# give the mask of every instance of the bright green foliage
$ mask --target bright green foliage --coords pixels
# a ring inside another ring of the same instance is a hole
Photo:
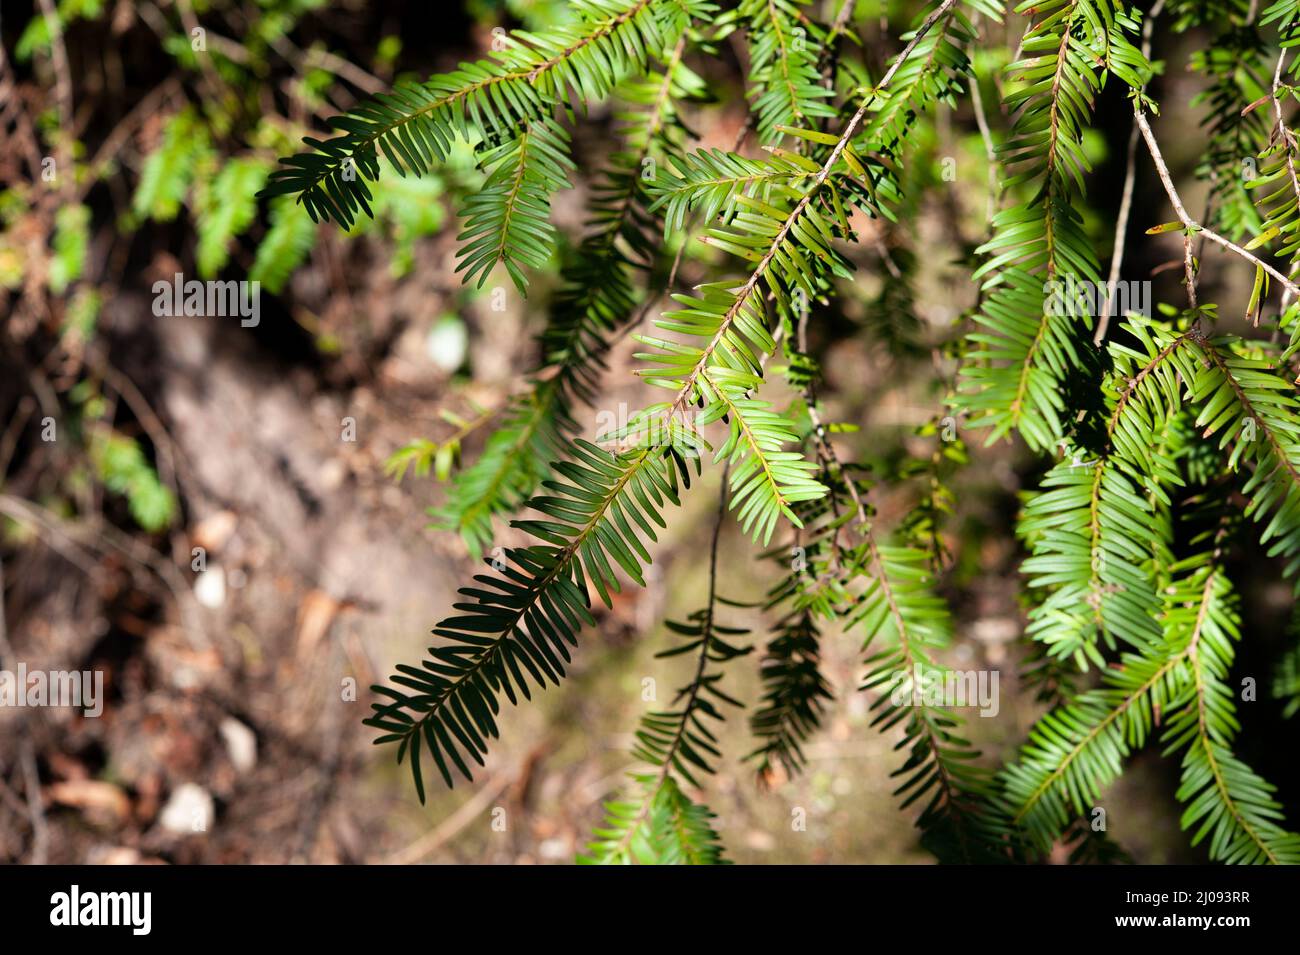
[[[740,195],[766,202],[770,195],[769,184],[790,186],[809,179],[818,172],[818,167],[799,156],[783,151],[772,151],[770,158],[755,160],[716,149],[705,149],[682,156],[670,155],[669,159],[676,171],[661,169],[659,181],[653,186],[654,200],[651,211],[660,210],[668,234],[685,230],[688,214],[695,212],[704,222],[719,218],[730,219],[736,213]]]
[[[1164,487],[1183,483],[1172,464],[1159,451],[1159,439],[1180,407],[1178,371],[1181,352],[1191,347],[1188,336],[1175,337],[1135,320],[1126,328],[1141,345],[1136,349],[1115,344],[1111,350],[1116,369],[1102,389],[1108,413],[1098,449],[1076,448],[1043,478],[1041,490],[1028,500],[1019,528],[1033,551],[1022,567],[1030,586],[1049,589],[1048,595],[1031,610],[1029,633],[1046,645],[1053,656],[1070,657],[1083,669],[1089,660],[1101,667],[1105,663],[1096,642],[1099,634],[1113,651],[1116,637],[1139,649],[1158,637],[1156,583],[1147,564],[1151,556],[1151,541],[1158,540],[1157,505],[1169,501]]]
[[[596,838],[587,851],[591,854],[577,857],[578,864],[673,864],[714,865],[726,863],[719,836],[712,826],[712,815],[705,807],[691,802],[671,776],[633,775],[634,783],[642,788],[637,798],[605,803],[606,819],[604,825],[593,832]]]
[[[791,507],[801,501],[817,499],[825,493],[826,488],[810,475],[817,467],[798,452],[782,450],[784,445],[795,440],[796,436],[786,420],[774,411],[767,402],[744,397],[745,393],[758,386],[759,380],[741,373],[728,376],[714,370],[699,374],[709,408],[696,420],[699,427],[724,417],[730,422],[727,441],[716,452],[714,463],[725,460],[732,464],[730,482],[733,502],[741,529],[770,542],[778,517],[784,516],[798,527],[799,520]]]
[[[1152,737],[1159,713],[1169,713],[1173,701],[1189,683],[1188,649],[1199,635],[1199,613],[1188,614],[1176,599],[1190,591],[1199,599],[1195,581],[1180,580],[1166,600],[1165,643],[1148,654],[1121,653],[1120,666],[1104,669],[1101,686],[1081,693],[1070,704],[1047,713],[1032,730],[1019,762],[1006,768],[1001,778],[1013,825],[1045,851],[1075,817],[1090,814],[1098,804],[1102,792],[1122,771],[1123,761]],[[1193,610],[1202,609],[1199,600]]]
[[[511,399],[478,460],[452,485],[445,503],[435,514],[442,526],[458,529],[473,553],[480,555],[492,537],[494,515],[516,511],[542,478],[550,474],[550,463],[566,456],[566,440],[576,432],[575,404],[592,402],[611,335],[632,317],[637,301],[636,274],[650,266],[658,224],[649,205],[647,166],[676,154],[685,133],[678,116],[677,103],[704,97],[701,80],[681,62],[688,39],[684,34],[666,57],[661,71],[650,70],[644,80],[630,79],[617,89],[617,100],[627,105],[618,113],[626,151],[615,153],[594,187],[589,231],[561,269],[561,288],[551,304],[549,322],[538,340],[543,362],[529,390]]]
[[[1182,783],[1176,795],[1188,806],[1181,820],[1183,828],[1193,832],[1193,845],[1209,837],[1210,858],[1231,863],[1300,863],[1300,835],[1288,833],[1278,824],[1284,820],[1280,804],[1270,797],[1275,789],[1234,756],[1229,748],[1240,726],[1235,714],[1234,695],[1226,682],[1240,635],[1240,619],[1228,579],[1206,560],[1189,576],[1193,594],[1200,583],[1200,604],[1178,609],[1184,619],[1192,619],[1193,635],[1187,650],[1191,678],[1183,693],[1170,704],[1175,713],[1162,737],[1168,754],[1184,747]]]
[[[429,764],[447,785],[485,763],[504,708],[563,678],[598,598],[608,606],[626,581],[640,585],[670,510],[707,466],[723,465],[727,516],[781,568],[762,609],[776,619],[758,663],[763,695],[748,717],[756,745],[744,756],[765,784],[797,774],[839,691],[821,671],[823,636],[859,639],[871,722],[897,745],[896,794],[941,862],[1036,862],[1064,848],[1073,862],[1119,862],[1124,851],[1093,825],[1132,754],[1154,742],[1181,763],[1182,828],[1216,862],[1300,862],[1277,792],[1236,755],[1235,645],[1250,637],[1229,571],[1235,550],[1259,545],[1293,579],[1300,564],[1300,416],[1290,363],[1300,339],[1300,307],[1289,294],[1273,317],[1277,281],[1254,256],[1272,254],[1294,271],[1300,220],[1295,138],[1274,122],[1297,97],[1269,74],[1295,75],[1276,54],[1300,47],[1300,9],[1284,0],[1253,16],[1246,4],[1169,3],[1153,31],[1210,28],[1223,39],[1190,60],[1209,81],[1198,173],[1210,179],[1214,206],[1199,225],[1186,214],[1149,232],[1185,242],[1188,307],[1107,309],[1098,226],[1084,205],[1098,149],[1094,113],[1103,96],[1154,117],[1161,70],[1143,51],[1143,13],[1116,0],[1023,2],[1023,40],[978,62],[1007,63],[996,106],[977,115],[997,172],[986,239],[971,242],[976,303],[944,353],[959,361],[947,405],[913,436],[927,450],[891,458],[826,418],[817,348],[830,299],[847,291],[872,311],[861,327],[919,340],[916,242],[944,124],[975,118],[970,50],[1001,41],[1002,9],[984,0],[928,2],[880,69],[879,48],[853,58],[846,42],[865,34],[861,11],[792,0],[742,0],[726,9],[694,0],[582,0],[567,23],[542,36],[518,31],[490,58],[375,98],[333,122],[338,134],[272,172],[265,194],[279,197],[266,240],[300,256],[313,238],[289,209],[352,226],[382,203],[381,172],[427,175],[456,148],[471,149],[484,177],[461,206],[460,273],[482,287],[499,265],[522,294],[552,260],[561,263],[531,375],[501,406],[441,439],[418,438],[392,457],[393,474],[434,472],[450,486],[435,518],[493,566],[462,591],[420,667],[400,665],[367,721],[408,765],[421,799]],[[997,770],[947,688],[958,685],[950,593],[965,581],[944,523],[958,506],[948,478],[969,461],[958,427],[1023,442],[1034,457],[1019,511],[1027,676],[1047,707],[1020,751]],[[637,738],[637,767],[580,862],[721,863],[721,840],[698,794],[723,759],[716,726],[741,701],[721,689],[722,666],[745,654],[715,618],[716,587],[706,607],[670,629],[684,641],[661,655],[694,654],[696,672],[668,708],[645,714]],[[690,115],[711,93],[689,63],[716,55],[724,37],[747,53],[748,124],[731,150],[690,142]],[[1203,245],[1242,240],[1227,262],[1256,272],[1244,316],[1278,324],[1265,334],[1232,334],[1196,292]],[[587,224],[571,244],[552,221],[551,197],[575,179],[586,106],[611,101],[615,147],[589,180]],[[611,346],[627,330],[641,343],[635,373],[665,396],[626,415],[598,408]],[[493,549],[495,520],[514,513],[530,545]],[[1296,712],[1295,653],[1278,664],[1273,693]],[[861,293],[854,267],[879,259],[880,292]],[[880,483],[906,500],[898,520],[877,512]],[[464,441],[485,420],[494,424],[477,458]],[[661,294],[676,304],[640,325]],[[147,206],[167,209],[158,176]],[[1240,158],[1258,160],[1258,177],[1240,176]],[[871,252],[850,252],[869,229]]]
[[[444,408],[439,416],[458,429],[445,440],[436,442],[421,438],[413,441],[394,452],[385,463],[385,473],[400,482],[410,469],[416,478],[426,476],[432,471],[438,480],[444,481],[449,478],[454,467],[458,465],[462,454],[462,439],[483,424],[490,417],[490,413],[475,409],[480,412],[476,418],[469,420]]]
[[[897,181],[899,168],[906,160],[908,134],[920,120],[920,111],[937,103],[953,106],[972,75],[968,54],[977,39],[976,31],[959,3],[946,11],[927,34],[921,37],[913,53],[903,62],[883,95],[878,97],[857,141],[859,153],[869,156],[876,153],[886,161],[871,163],[871,179],[877,207],[886,218],[894,219],[890,206],[900,203],[903,197]],[[996,22],[1001,19],[1000,9],[982,1],[968,4],[972,12],[979,13]]]
[[[139,526],[148,532],[158,532],[167,528],[175,517],[176,505],[174,495],[160,480],[155,470],[150,466],[137,442],[114,432],[96,431],[91,439],[90,452],[100,478],[108,489],[126,497],[131,515]]]
[[[169,119],[165,125],[161,143],[146,159],[132,203],[134,213],[139,217],[167,221],[176,217],[185,199],[199,159],[207,149],[207,132],[192,110],[186,109],[179,112]]]
[[[90,210],[80,203],[61,207],[56,215],[56,229],[53,241],[55,255],[51,263],[49,285],[52,292],[60,295],[83,274],[89,239]]]
[[[258,248],[249,276],[250,281],[259,281],[264,289],[273,294],[278,294],[284,287],[293,271],[306,257],[316,241],[316,226],[306,214],[288,199],[279,199],[272,203],[269,228]]]
[[[1238,602],[1219,560],[1228,528],[1220,518],[1220,528],[1199,534],[1200,551],[1167,567],[1168,582],[1160,588],[1159,636],[1125,636],[1138,651],[1121,654],[1121,667],[1104,669],[1101,688],[1087,691],[1041,719],[1019,761],[1002,774],[1012,823],[1043,850],[1076,818],[1094,811],[1106,787],[1121,773],[1124,760],[1162,726],[1166,754],[1183,750],[1183,784],[1177,795],[1189,805],[1182,822],[1197,844],[1208,836],[1211,858],[1229,862],[1300,862],[1300,838],[1281,828],[1280,805],[1269,796],[1273,788],[1232,755],[1230,744],[1238,726],[1226,678],[1241,634]],[[1196,427],[1207,437],[1223,430],[1219,444],[1232,468],[1245,459],[1255,463],[1247,484],[1264,491],[1251,494],[1245,513],[1263,522],[1277,507],[1285,510],[1293,484],[1271,441],[1284,442],[1296,420],[1289,403],[1278,398],[1277,379],[1259,362],[1230,354],[1231,339],[1207,340],[1195,327],[1180,335],[1146,328],[1135,319],[1130,329],[1145,345],[1145,354],[1112,345],[1127,382],[1111,415],[1111,430],[1138,452],[1129,463],[1146,461],[1147,467],[1133,469],[1159,493],[1184,482],[1170,459],[1159,456],[1156,436],[1187,401],[1193,405]],[[1112,595],[1149,594],[1141,579],[1142,538],[1136,538],[1122,549],[1126,571],[1140,575],[1136,581],[1114,585]],[[1136,525],[1145,505],[1131,482],[1124,490],[1135,530],[1159,534],[1159,523]],[[1147,547],[1148,573],[1166,577],[1155,566],[1158,550]],[[1058,632],[1044,627],[1042,638],[1050,643]],[[1273,546],[1274,553],[1286,553],[1286,538]],[[1128,415],[1133,418],[1125,429],[1114,425]]]
[[[1280,556],[1285,560],[1284,571],[1293,576],[1300,565],[1300,417],[1296,416],[1300,404],[1290,393],[1293,387],[1277,373],[1272,362],[1252,354],[1236,355],[1231,349],[1242,347],[1225,337],[1203,344],[1204,360],[1190,396],[1203,408],[1195,422],[1207,437],[1219,434],[1218,446],[1227,453],[1230,469],[1248,471],[1241,488],[1248,501],[1244,512],[1263,526],[1260,537],[1270,556]]]
[[[537,390],[514,399],[474,464],[460,473],[449,491],[443,506],[433,512],[437,526],[458,529],[474,556],[480,556],[493,538],[493,515],[517,510],[528,498],[541,480],[550,473],[549,464],[563,455],[565,434],[576,430],[572,419],[558,401],[557,376],[538,386]]]
[[[823,80],[818,53],[823,50],[828,32],[807,17],[810,0],[743,0],[734,11],[735,20],[744,27],[750,56],[750,88],[748,92],[759,138],[766,143],[780,139],[780,127],[809,126],[815,121],[835,117],[836,111],[831,101],[835,93]]]
[[[134,216],[168,222],[187,208],[193,221],[197,238],[195,258],[199,275],[208,280],[218,275],[229,263],[236,239],[251,229],[257,219],[259,191],[272,171],[268,160],[256,154],[234,156],[218,168],[211,140],[213,130],[193,108],[186,107],[167,119],[160,145],[147,158],[131,204]],[[315,223],[289,199],[276,199],[270,204],[269,225],[258,243],[248,278],[272,294],[280,294],[294,270],[303,262],[316,241]]]
[[[499,166],[468,212],[467,281],[503,261],[521,291],[526,284],[518,264],[535,265],[547,258],[554,239],[548,226],[540,231],[516,224],[513,237],[520,245],[491,241],[508,232],[517,208],[525,220],[546,220],[544,193],[553,190],[565,150],[550,119],[570,101],[589,102],[605,99],[620,81],[646,67],[648,58],[667,49],[689,22],[714,8],[701,0],[576,0],[577,23],[539,35],[517,30],[492,59],[462,65],[457,71],[381,94],[333,123],[342,134],[324,141],[309,137],[304,140],[313,151],[286,160],[287,167],[273,173],[266,195],[296,194],[314,219],[332,219],[351,226],[358,213],[372,215],[370,185],[379,180],[381,155],[400,175],[424,173],[447,157],[455,141],[481,138],[480,160],[486,167]],[[532,149],[515,140],[533,134]]]
[[[204,189],[197,217],[198,244],[196,258],[200,275],[207,279],[215,276],[229,260],[231,240],[246,230],[253,221],[257,210],[256,195],[269,172],[267,163],[252,159],[234,159],[225,166],[208,188]]]
[[[1271,84],[1272,61],[1266,61],[1267,48],[1258,34],[1235,23],[1229,28],[1214,24],[1221,32],[1210,47],[1193,53],[1190,68],[1205,75],[1211,84],[1191,104],[1207,110],[1202,122],[1208,141],[1196,172],[1211,183],[1213,220],[1209,222],[1236,240],[1263,232],[1261,210],[1250,194],[1254,180],[1251,167],[1271,124],[1268,108],[1246,111],[1246,107],[1265,96]]]

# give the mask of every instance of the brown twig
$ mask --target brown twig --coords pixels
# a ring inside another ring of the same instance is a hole
[[[83,552],[114,553],[127,558],[130,562],[152,573],[167,589],[175,601],[186,640],[196,650],[208,649],[210,640],[193,592],[173,563],[150,546],[119,530],[101,519],[89,519],[75,524],[65,521],[35,504],[12,495],[0,494],[0,512],[18,522],[43,532],[51,547],[94,577],[96,571],[81,560],[70,556],[69,549],[54,544],[54,539],[69,543]]]
[[[1126,169],[1120,204],[1117,215],[1115,235],[1108,279],[1102,312],[1093,339],[1094,345],[1099,347],[1106,336],[1112,312],[1114,291],[1120,278],[1125,251],[1125,242],[1131,210],[1136,176],[1136,158],[1139,130],[1135,119],[1131,127],[1126,156]],[[1147,13],[1142,32],[1141,53],[1144,60],[1150,60],[1155,22],[1163,11],[1165,0],[1157,0],[1151,10]]]
[[[1300,292],[1300,288],[1275,268],[1233,242],[1195,221],[1188,213],[1173,183],[1171,175],[1158,146],[1150,126],[1139,104],[1135,109],[1135,119],[1145,141],[1165,191],[1180,222],[1189,230],[1200,233],[1203,237],[1261,268],[1294,296]]]
[[[101,143],[87,167],[87,174],[77,188],[76,201],[82,201],[98,180],[100,170],[116,160],[123,144],[128,138],[145,120],[156,115],[160,106],[181,90],[179,77],[171,76],[142,97],[132,109],[118,122]]]
[[[62,137],[71,136],[71,126],[74,117],[71,73],[68,61],[61,22],[54,6],[53,0],[39,0],[39,5],[49,34],[51,62],[54,69],[56,79],[55,92],[59,106],[60,122]],[[61,139],[60,150],[66,152],[69,144]]]
[[[428,834],[385,859],[383,863],[395,865],[407,865],[414,864],[431,855],[461,832],[491,805],[492,801],[511,783],[514,774],[501,771],[469,799]]]

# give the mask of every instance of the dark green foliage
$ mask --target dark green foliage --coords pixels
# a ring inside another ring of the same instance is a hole
[[[399,759],[409,751],[413,778],[422,799],[421,747],[425,746],[444,781],[451,786],[453,768],[471,780],[469,760],[482,765],[488,739],[496,737],[501,695],[514,704],[564,677],[579,630],[591,622],[589,586],[609,605],[611,593],[622,589],[613,569],[617,566],[642,586],[642,566],[651,559],[644,543],[656,540],[655,526],[664,527],[663,509],[678,503],[680,490],[690,484],[690,467],[680,448],[692,448],[690,435],[674,430],[662,442],[615,455],[585,441],[574,444],[574,461],[555,465],[566,481],[548,480],[542,486],[548,492],[528,503],[546,519],[515,521],[515,525],[535,535],[542,543],[507,551],[490,575],[476,575],[476,586],[462,588],[456,615],[440,621],[432,633],[448,643],[431,648],[422,669],[403,665],[392,679],[402,690],[377,685],[374,690],[392,702],[376,703],[368,724],[384,732],[378,742],[399,742]]]
[[[1296,639],[1300,632],[1300,610],[1293,611],[1292,619],[1287,631],[1292,643],[1276,665],[1272,686],[1272,696],[1283,702],[1283,716],[1288,719],[1292,718],[1300,708],[1300,640]]]
[[[595,833],[599,840],[588,847],[589,854],[578,861],[588,863],[716,864],[724,861],[717,835],[708,823],[712,813],[692,803],[683,793],[679,781],[698,789],[700,774],[714,774],[721,752],[712,726],[725,718],[723,707],[740,708],[743,704],[721,689],[722,671],[709,669],[710,664],[724,664],[751,651],[725,640],[747,634],[746,630],[722,626],[714,618],[719,599],[712,595],[709,606],[695,613],[685,623],[667,622],[667,628],[684,640],[677,647],[655,654],[658,659],[692,654],[699,660],[692,680],[678,691],[672,709],[645,714],[637,731],[633,756],[656,770],[653,774],[632,773],[635,800],[606,803],[606,826]]]
[[[770,776],[775,765],[780,765],[789,776],[802,772],[806,761],[800,745],[821,726],[823,714],[833,694],[820,670],[820,637],[814,616],[809,608],[792,610],[777,626],[777,634],[766,646],[761,673],[765,688],[762,706],[751,716],[751,729],[761,744],[749,757],[757,761],[757,772],[763,780]]]

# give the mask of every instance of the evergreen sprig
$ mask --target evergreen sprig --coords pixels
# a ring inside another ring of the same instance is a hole
[[[756,743],[745,757],[769,786],[798,773],[836,695],[821,666],[824,637],[845,630],[859,637],[872,722],[902,753],[893,771],[902,807],[915,811],[922,842],[943,862],[1036,862],[1063,846],[1074,862],[1120,861],[1124,850],[1092,823],[1130,756],[1153,741],[1181,763],[1182,826],[1215,862],[1300,862],[1275,789],[1235,753],[1239,728],[1230,680],[1244,613],[1229,573],[1233,551],[1257,539],[1284,575],[1300,578],[1300,409],[1293,383],[1300,305],[1283,295],[1273,339],[1229,332],[1198,295],[1199,245],[1208,238],[1256,268],[1245,313],[1254,325],[1272,311],[1270,277],[1293,293],[1267,257],[1296,262],[1300,191],[1285,107],[1295,93],[1260,70],[1300,44],[1294,0],[1278,0],[1253,22],[1245,5],[1170,4],[1173,30],[1212,25],[1225,40],[1193,63],[1211,77],[1201,169],[1218,205],[1202,224],[1190,220],[1145,120],[1160,65],[1148,61],[1140,11],[1112,0],[1025,0],[1026,32],[999,92],[1007,129],[982,131],[995,148],[1001,195],[972,276],[980,289],[948,403],[991,442],[1019,436],[1041,466],[1020,498],[1027,658],[1046,711],[1012,761],[996,770],[948,693],[955,626],[947,594],[959,580],[943,525],[957,505],[948,474],[968,461],[960,438],[926,455],[844,457],[819,397],[818,323],[864,260],[850,251],[868,228],[890,276],[875,302],[916,316],[916,255],[895,266],[888,243],[904,244],[918,209],[933,107],[963,111],[984,21],[1003,15],[989,0],[930,2],[884,71],[837,61],[853,6],[828,26],[804,0],[743,0],[728,14],[698,0],[582,0],[572,23],[545,37],[519,33],[493,58],[372,101],[337,122],[342,134],[271,175],[268,195],[298,195],[310,214],[349,223],[369,208],[381,158],[400,174],[426,171],[457,139],[473,143],[485,183],[463,206],[461,272],[481,285],[499,264],[522,292],[559,247],[562,277],[537,344],[541,359],[477,460],[455,476],[439,518],[482,554],[502,514],[533,541],[494,553],[493,570],[463,589],[421,667],[400,666],[368,721],[409,765],[418,794],[430,761],[447,784],[485,762],[503,707],[563,678],[581,634],[627,580],[641,585],[669,510],[708,463],[725,467],[707,606],[667,628],[682,640],[661,656],[693,655],[695,672],[670,705],[642,717],[634,753],[639,763],[580,862],[717,863],[727,859],[700,790],[722,762],[718,724],[742,700],[721,688],[724,666],[748,652],[718,619],[717,533],[728,516],[782,568],[762,607],[776,622],[759,661],[762,697],[748,719]],[[1093,345],[1092,326],[1109,296],[1084,202],[1091,171],[1093,110],[1108,82],[1128,94],[1178,220],[1147,231],[1181,233],[1188,308],[1122,309],[1106,345]],[[686,62],[728,36],[745,45],[755,149],[690,148],[684,107],[707,101],[709,88]],[[550,199],[575,169],[568,138],[587,105],[613,97],[617,146],[591,183],[588,223],[571,250],[552,221]],[[611,344],[662,291],[676,304],[636,333],[636,376],[666,393],[588,441],[579,410],[598,403]],[[875,483],[898,479],[911,512],[893,523],[877,512]],[[1295,710],[1290,657],[1277,667],[1274,694]],[[1258,178],[1229,183],[1232,155],[1259,158]],[[693,288],[659,287],[675,246],[669,286],[687,262]],[[161,178],[146,197],[155,213],[169,212]],[[171,138],[164,159],[179,170],[191,161]],[[939,416],[917,438],[937,440]]]

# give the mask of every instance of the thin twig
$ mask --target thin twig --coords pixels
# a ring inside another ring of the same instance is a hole
[[[1286,164],[1293,192],[1300,203],[1300,178],[1298,178],[1292,148],[1292,139],[1291,134],[1285,123],[1281,102],[1278,95],[1283,70],[1288,53],[1285,47],[1280,53],[1275,69],[1270,94],[1277,124],[1279,137],[1286,157]],[[1281,303],[1281,312],[1285,313],[1293,296],[1291,290],[1284,291]],[[1291,271],[1295,275],[1296,267],[1294,262]]]
[[[215,101],[219,100],[225,85],[220,75],[206,54],[207,32],[200,27],[192,5],[191,0],[174,0],[174,5],[179,15],[186,35],[190,40],[192,46],[196,31],[202,31],[205,48],[203,55],[196,56],[206,94]],[[149,5],[142,5],[142,10]]]
[[[0,494],[0,512],[18,522],[46,533],[46,539],[54,549],[91,575],[97,574],[90,565],[72,556],[67,548],[56,545],[52,538],[58,538],[71,544],[78,550],[105,553],[113,552],[125,557],[133,563],[151,572],[167,589],[175,600],[186,640],[196,650],[206,650],[211,644],[194,594],[173,563],[153,548],[102,520],[87,520],[76,525],[63,520],[42,507],[9,494]]]
[[[29,814],[33,831],[33,840],[30,863],[34,865],[44,865],[48,862],[49,829],[45,814],[34,745],[30,736],[24,736],[20,743],[22,767]]]
[[[1126,237],[1131,210],[1136,176],[1136,158],[1139,130],[1135,119],[1131,127],[1126,156],[1126,170],[1120,205],[1118,210],[1112,255],[1102,311],[1093,340],[1095,346],[1099,347],[1106,336],[1112,312],[1114,293],[1120,277],[1125,251]],[[1150,60],[1155,22],[1163,11],[1165,0],[1157,0],[1151,10],[1147,13],[1142,32],[1141,53],[1144,61]]]
[[[76,201],[81,202],[100,179],[101,173],[112,162],[117,160],[122,146],[132,133],[146,120],[157,115],[161,105],[182,90],[179,77],[173,76],[165,80],[141,98],[123,118],[116,124],[97,149],[93,157],[87,165],[87,174],[77,186]]]
[[[98,355],[92,355],[92,366],[101,376],[106,384],[121,397],[149,438],[154,447],[160,477],[176,496],[178,504],[183,497],[178,467],[180,456],[175,453],[175,445],[167,429],[138,388],[131,380]]]
[[[385,864],[408,865],[416,863],[435,852],[461,832],[491,804],[512,780],[513,774],[504,772],[496,775],[470,799],[449,816],[433,830],[415,842],[384,860]]]
[[[999,199],[997,158],[995,145],[987,118],[978,79],[973,70],[969,83],[972,107],[980,134],[983,141],[988,167],[988,184],[986,217],[990,225],[996,213]]]
[[[60,113],[61,132],[64,137],[71,135],[71,125],[73,121],[73,98],[71,74],[65,46],[62,25],[52,0],[39,0],[39,5],[49,34],[51,62],[54,69],[56,82],[55,91]],[[68,143],[61,142],[60,149],[67,149]],[[70,172],[65,170],[64,174],[70,176]]]
[[[1188,213],[1173,183],[1172,178],[1147,120],[1139,105],[1135,109],[1135,117],[1166,193],[1181,223],[1188,229],[1198,232],[1206,238],[1262,269],[1293,295],[1300,293],[1300,288],[1275,268],[1233,242],[1196,222]]]
[[[652,310],[664,294],[670,294],[675,286],[679,270],[686,250],[689,244],[691,234],[694,230],[696,213],[693,211],[683,232],[683,239],[676,253],[665,285],[647,298],[635,318],[620,331],[611,344],[619,342],[628,335],[641,329]],[[753,115],[749,113],[737,133],[730,152],[737,153],[741,149],[753,125]]]
[[[25,155],[32,181],[38,178],[41,172],[42,158],[35,131],[27,111],[22,106],[22,100],[17,94],[17,83],[3,43],[0,41],[0,128],[7,128],[11,122],[14,127],[9,139],[10,150],[15,151],[21,148]],[[0,19],[0,37],[2,33],[3,21]]]
[[[1189,307],[1194,310],[1198,307],[1196,288],[1198,257],[1193,255],[1192,246],[1192,235],[1186,231],[1183,238],[1184,252],[1184,282],[1187,292]]]
[[[12,417],[0,441],[0,487],[5,482],[10,464],[16,449],[18,441],[36,406],[36,402],[30,395],[24,394],[18,401]]]
[[[856,6],[856,0],[842,0],[839,10],[825,38],[818,64],[818,72],[826,89],[834,91],[834,80],[839,64],[839,37],[844,34]],[[818,124],[819,129],[825,133],[829,117],[823,117]]]
[[[841,5],[826,37],[826,44],[832,49],[840,34],[846,32],[847,25],[853,14],[856,4],[856,0],[843,0]]]

